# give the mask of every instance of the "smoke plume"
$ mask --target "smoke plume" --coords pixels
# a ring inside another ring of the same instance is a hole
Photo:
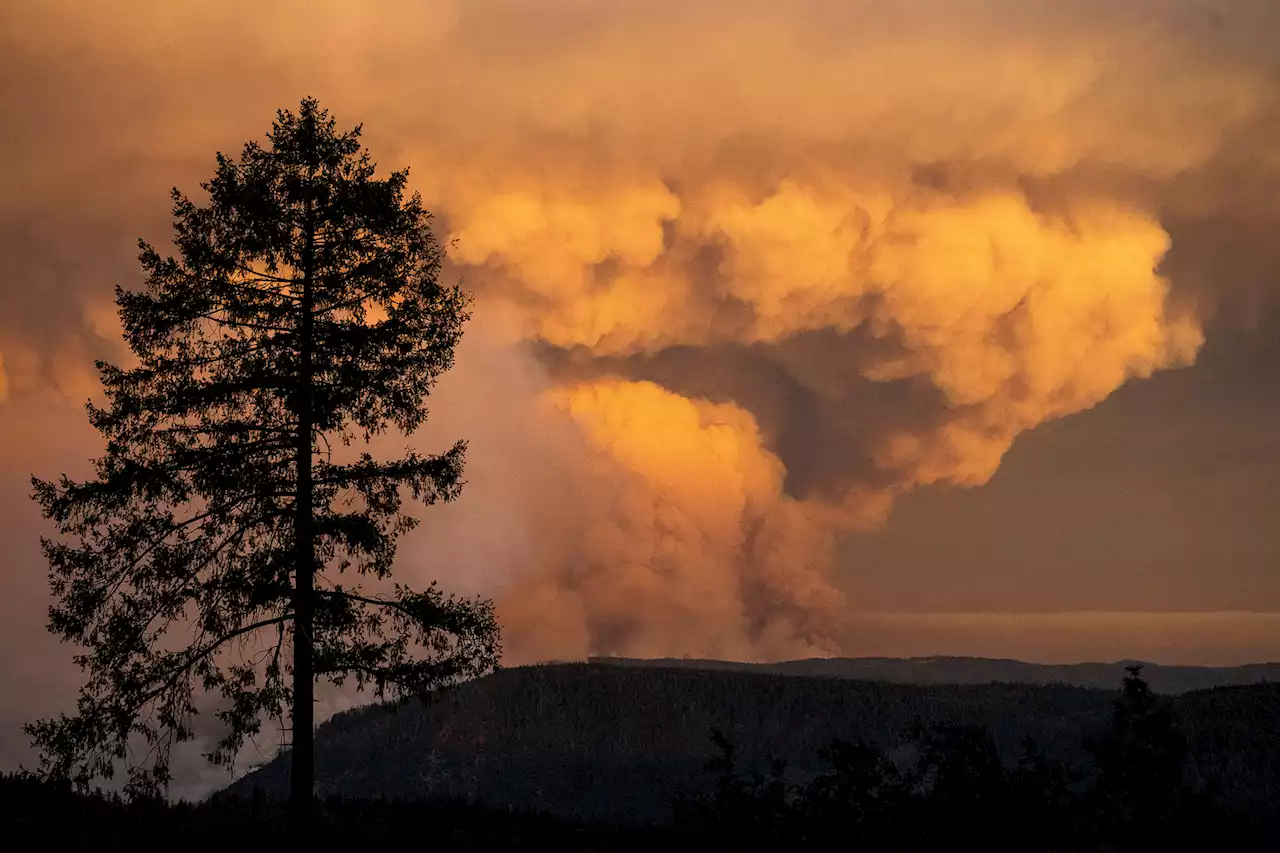
[[[461,503],[435,511],[405,551],[402,572],[498,595],[510,662],[598,653],[760,658],[838,651],[851,607],[832,576],[832,542],[883,521],[901,495],[929,485],[986,483],[1020,434],[1098,404],[1126,382],[1194,362],[1214,310],[1248,303],[1252,280],[1205,282],[1189,258],[1222,253],[1239,227],[1275,210],[1277,78],[1272,46],[1280,18],[1272,3],[936,2],[530,2],[86,3],[46,0],[5,5],[0,21],[5,104],[28,117],[0,143],[12,168],[0,175],[5,311],[0,313],[0,433],[9,437],[34,399],[81,400],[94,391],[89,359],[120,356],[109,310],[109,285],[135,282],[130,238],[165,234],[164,188],[206,178],[213,153],[260,135],[275,108],[314,93],[343,123],[366,122],[366,141],[387,168],[404,164],[451,242],[451,269],[478,295],[473,330],[421,443],[471,438],[470,484]],[[1266,267],[1274,250],[1256,246],[1242,264]]]

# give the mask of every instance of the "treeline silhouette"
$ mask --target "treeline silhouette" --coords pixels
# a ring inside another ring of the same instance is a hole
[[[882,851],[938,850],[961,841],[987,851],[1146,851],[1196,849],[1207,846],[1280,842],[1275,800],[1269,809],[1253,811],[1236,808],[1221,797],[1219,777],[1199,778],[1189,761],[1189,739],[1176,723],[1172,705],[1153,694],[1141,675],[1141,665],[1129,668],[1108,729],[1081,745],[1092,761],[1075,767],[1044,754],[1031,736],[1026,737],[1016,763],[1003,762],[990,731],[983,726],[936,724],[911,727],[907,760],[896,760],[866,741],[834,741],[821,751],[822,772],[805,782],[791,781],[785,761],[775,761],[766,772],[741,769],[734,744],[719,730],[711,735],[719,755],[706,767],[716,779],[710,792],[677,802],[675,826],[704,849],[749,850],[827,850],[836,847]]]
[[[762,663],[682,658],[649,659],[614,657],[588,658],[593,663],[625,667],[682,668],[835,678],[923,685],[968,685],[998,683],[1032,685],[1071,685],[1111,691],[1123,676],[1126,666],[1143,663],[1143,678],[1156,691],[1163,694],[1178,694],[1221,687],[1280,681],[1280,663],[1259,663],[1220,667],[1168,665],[1131,660],[1104,663],[1044,664],[1016,660],[954,656],[929,656],[909,658],[868,657],[842,658],[812,658]]]
[[[919,719],[888,749],[860,737],[826,742],[805,767],[782,758],[760,764],[764,751],[741,737],[774,726],[740,726],[732,736],[717,729],[709,745],[715,756],[700,768],[702,791],[676,794],[670,819],[658,822],[586,819],[448,798],[330,796],[317,809],[314,850],[409,843],[441,850],[939,850],[961,844],[988,851],[1166,851],[1237,845],[1274,849],[1280,830],[1273,792],[1238,772],[1243,761],[1237,736],[1241,723],[1256,734],[1248,760],[1276,763],[1274,705],[1256,701],[1259,690],[1214,690],[1192,698],[1193,709],[1154,695],[1135,666],[1127,675],[1101,726],[1090,727],[1078,747],[1084,761],[1051,753],[1024,734],[1011,759],[990,727],[963,719]],[[225,794],[196,805],[72,793],[71,787],[16,774],[0,780],[0,822],[8,838],[30,838],[35,849],[226,849],[231,845],[289,845],[283,797],[269,798],[260,785],[248,796]],[[373,731],[406,724],[400,715],[367,711],[338,720],[336,728]],[[845,683],[859,695],[874,685]],[[406,755],[405,762],[422,764],[421,753]],[[655,763],[647,771],[655,781],[663,765]],[[1217,766],[1203,759],[1219,749]],[[518,776],[522,767],[514,761],[508,772]],[[1183,721],[1198,721],[1189,736]]]

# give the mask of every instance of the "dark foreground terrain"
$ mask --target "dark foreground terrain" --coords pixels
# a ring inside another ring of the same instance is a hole
[[[1277,849],[1280,839],[1280,685],[1262,682],[1157,697],[1136,669],[1109,691],[1061,684],[908,684],[690,667],[627,666],[614,662],[510,669],[457,688],[433,702],[365,708],[335,717],[317,732],[317,767],[323,801],[310,850],[396,843],[436,850],[940,850],[962,845],[993,851]],[[34,837],[33,849],[292,849],[280,799],[287,788],[287,760],[282,756],[200,805],[119,802],[79,794],[17,776],[0,782],[0,823],[6,838]]]
[[[319,804],[311,837],[302,842],[292,833],[284,805],[260,799],[219,798],[195,805],[154,802],[124,802],[95,795],[82,795],[32,778],[0,777],[0,831],[4,849],[30,851],[128,851],[165,853],[267,851],[353,851],[413,849],[435,851],[651,851],[668,839],[668,831],[578,821],[451,801],[402,802],[329,799]]]

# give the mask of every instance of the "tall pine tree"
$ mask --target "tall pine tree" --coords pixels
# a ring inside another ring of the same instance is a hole
[[[305,815],[312,801],[314,681],[351,679],[381,696],[423,693],[496,667],[500,647],[491,601],[448,598],[434,585],[419,593],[389,581],[399,536],[416,526],[403,501],[433,504],[459,495],[465,445],[460,441],[443,454],[374,458],[368,441],[382,432],[412,434],[427,418],[426,397],[439,376],[451,366],[469,306],[465,292],[439,283],[442,254],[418,195],[406,196],[406,170],[380,179],[356,129],[340,134],[326,111],[308,98],[296,114],[281,110],[265,145],[249,142],[237,161],[219,154],[204,207],[173,190],[177,258],[164,256],[140,241],[145,290],[116,290],[125,339],[139,363],[127,369],[98,362],[107,403],[88,407],[89,420],[107,441],[89,482],[33,480],[36,499],[62,538],[44,542],[56,604],[51,608],[49,630],[84,650],[75,658],[87,675],[76,713],[28,726],[47,773],[86,785],[125,763],[131,792],[156,793],[169,782],[172,746],[192,737],[197,698],[212,695],[226,732],[207,758],[226,766],[266,719],[292,717],[292,802]]]

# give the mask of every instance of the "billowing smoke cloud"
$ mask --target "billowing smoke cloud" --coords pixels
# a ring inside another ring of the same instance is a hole
[[[529,579],[530,589],[519,587],[506,597],[506,621],[515,649],[536,645],[543,625],[581,627],[581,650],[651,656],[685,650],[728,659],[795,654],[831,640],[842,599],[825,578],[831,536],[812,508],[782,493],[783,466],[777,456],[764,447],[753,417],[736,406],[688,399],[651,383],[602,380],[556,389],[548,398],[582,429],[589,449],[601,455],[600,467],[611,475],[597,492],[603,504],[569,559]],[[547,620],[548,606],[562,617]]]
[[[586,442],[626,474],[611,478],[581,539],[504,600],[515,649],[770,657],[831,647],[843,602],[828,580],[829,544],[835,532],[880,522],[898,495],[924,484],[983,484],[1019,434],[1041,423],[1093,407],[1126,381],[1192,363],[1204,337],[1194,301],[1174,298],[1160,267],[1170,247],[1155,186],[1206,166],[1273,101],[1272,80],[1242,62],[1209,56],[1181,22],[1123,15],[1125,27],[1099,28],[1060,8],[1009,18],[1005,8],[844,13],[833,5],[803,5],[787,13],[747,3],[737,20],[715,25],[716,10],[697,5],[679,15],[635,19],[637,8],[592,15],[550,56],[484,54],[504,91],[465,87],[472,114],[500,140],[472,152],[447,144],[426,148],[427,192],[448,214],[455,261],[470,268],[486,298],[504,304],[512,338],[537,343]],[[525,623],[546,629],[548,642],[528,638]]]
[[[462,263],[485,264],[511,283],[511,299],[538,305],[520,312],[526,337],[579,354],[589,367],[596,356],[646,356],[682,348],[681,362],[696,361],[707,347],[735,346],[775,362],[803,392],[856,422],[866,383],[912,382],[930,392],[916,411],[886,413],[877,428],[845,437],[827,452],[856,460],[817,489],[785,489],[785,462],[749,412],[728,401],[716,405],[651,384],[619,381],[634,373],[623,364],[568,391],[569,411],[593,446],[620,463],[651,497],[629,497],[601,521],[578,556],[592,567],[555,567],[566,594],[585,600],[589,649],[638,653],[744,654],[777,653],[779,638],[808,643],[815,634],[793,621],[792,611],[826,618],[838,597],[823,579],[829,535],[837,526],[874,524],[903,490],[939,482],[975,485],[987,481],[1018,434],[1045,421],[1094,406],[1128,379],[1192,362],[1202,338],[1196,318],[1169,310],[1167,284],[1156,272],[1169,238],[1151,219],[1093,199],[1071,213],[1043,215],[1010,191],[959,199],[936,193],[866,196],[835,183],[819,187],[786,180],[761,199],[734,189],[625,195],[593,217],[587,204],[507,194],[454,219]],[[788,363],[784,343],[817,332],[829,338],[826,356]],[[785,535],[787,548],[755,549],[775,535]],[[721,392],[736,400],[732,380]],[[795,416],[785,407],[774,420]]]
[[[26,164],[0,175],[4,276],[0,317],[0,436],[39,395],[81,399],[93,390],[88,358],[113,351],[108,284],[134,281],[129,238],[165,234],[164,187],[206,178],[211,153],[260,134],[273,109],[314,93],[345,122],[366,121],[368,143],[386,166],[413,165],[413,178],[453,245],[451,263],[478,296],[473,335],[423,440],[472,438],[471,482],[464,502],[434,512],[404,556],[404,571],[499,595],[510,661],[604,653],[759,658],[839,650],[851,608],[831,576],[835,537],[882,522],[900,496],[924,485],[985,483],[1020,433],[1096,405],[1126,382],[1194,362],[1213,309],[1247,303],[1260,278],[1203,277],[1203,261],[1275,207],[1280,165],[1274,134],[1279,86],[1273,50],[1280,14],[1271,2],[903,2],[485,2],[96,4],[46,0],[7,4],[0,19],[5,104],[29,117],[3,142],[6,161]],[[1254,243],[1241,269],[1271,269],[1275,250]]]

